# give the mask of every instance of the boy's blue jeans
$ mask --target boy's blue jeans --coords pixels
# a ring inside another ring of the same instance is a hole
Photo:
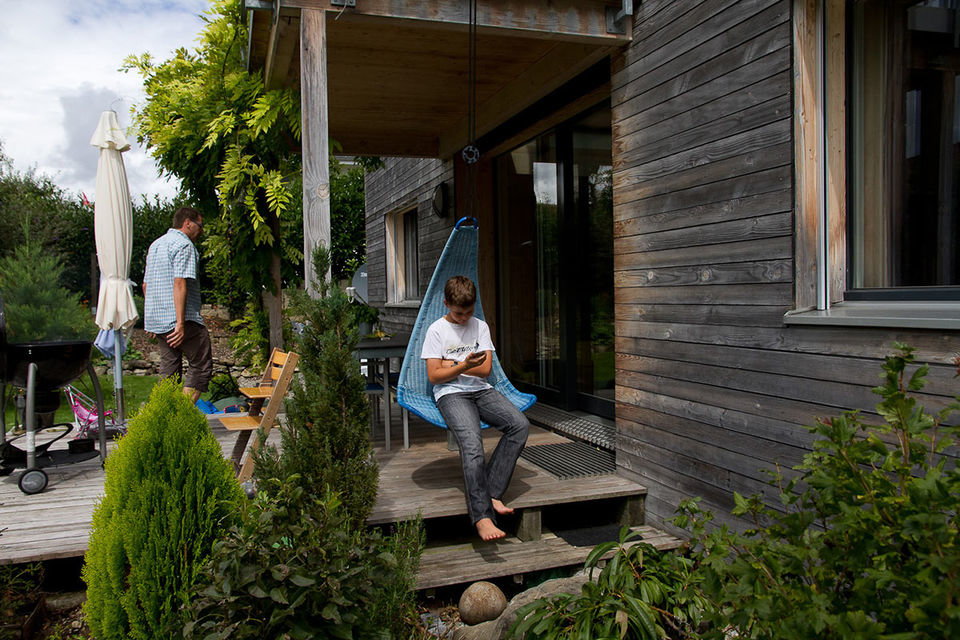
[[[467,505],[470,518],[473,524],[484,518],[496,519],[490,499],[501,499],[509,485],[515,466],[527,440],[529,425],[527,418],[496,389],[485,389],[480,391],[447,394],[436,401],[448,427],[458,442],[464,478]],[[502,432],[502,436],[489,461],[485,461],[480,425],[481,420]]]

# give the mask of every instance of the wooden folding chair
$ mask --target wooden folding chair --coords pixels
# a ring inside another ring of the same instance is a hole
[[[254,463],[253,456],[259,445],[259,439],[255,440],[241,467],[240,461],[252,432],[262,427],[266,436],[277,421],[279,409],[288,390],[300,355],[293,352],[285,352],[275,349],[264,377],[266,381],[268,374],[272,387],[262,384],[258,387],[241,388],[241,392],[251,399],[251,412],[244,416],[225,416],[219,419],[226,429],[239,432],[233,453],[234,466],[239,468],[238,479],[241,483],[249,480],[252,475]],[[268,399],[266,407],[262,408],[263,402]]]
[[[274,348],[272,351],[258,386],[252,387],[240,387],[239,392],[247,398],[250,415],[258,416],[265,400],[270,398],[276,383],[280,376],[288,354],[278,348]]]

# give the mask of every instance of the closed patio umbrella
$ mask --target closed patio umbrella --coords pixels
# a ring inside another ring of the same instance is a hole
[[[98,346],[113,344],[114,378],[118,417],[124,421],[123,388],[121,357],[124,350],[122,331],[133,325],[139,317],[133,298],[129,276],[132,242],[132,207],[122,155],[129,147],[114,110],[102,112],[97,128],[91,139],[91,145],[99,148],[95,203],[95,234],[98,260],[101,275],[96,322],[102,331],[97,342]],[[104,332],[113,332],[111,337]]]

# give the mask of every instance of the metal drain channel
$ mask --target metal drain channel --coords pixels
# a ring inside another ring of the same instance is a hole
[[[535,445],[526,447],[521,454],[522,458],[540,467],[558,479],[566,479],[610,474],[616,472],[615,457],[613,452],[602,450],[582,442],[570,442],[553,444]]]
[[[541,403],[537,403],[525,412],[529,420],[534,423],[570,437],[587,442],[601,448],[611,451],[615,451],[615,427],[603,424],[577,416],[566,411],[549,406]]]

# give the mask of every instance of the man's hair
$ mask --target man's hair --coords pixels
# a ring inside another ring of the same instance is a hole
[[[468,307],[474,305],[476,301],[476,288],[472,280],[464,276],[459,275],[451,277],[445,284],[444,291],[445,301],[450,305],[462,307]]]
[[[201,215],[196,209],[189,207],[179,207],[174,214],[172,229],[181,229],[186,221],[189,220],[199,223]]]

